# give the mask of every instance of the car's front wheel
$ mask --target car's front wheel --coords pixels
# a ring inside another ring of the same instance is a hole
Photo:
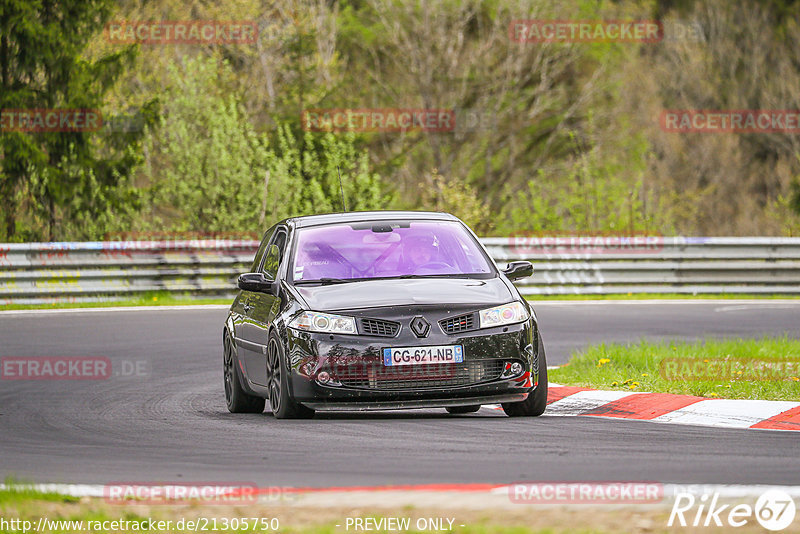
[[[228,410],[232,413],[262,413],[265,406],[265,399],[250,395],[244,391],[241,385],[238,367],[238,360],[235,352],[234,343],[226,329],[223,338],[223,364],[225,396]]]
[[[270,408],[275,418],[280,419],[306,419],[314,416],[314,410],[306,407],[294,401],[289,392],[289,375],[282,344],[276,333],[272,332],[269,337],[267,352],[267,384],[269,395]]]
[[[547,404],[548,387],[547,370],[547,366],[544,347],[541,335],[539,335],[538,350],[538,361],[539,371],[538,384],[534,390],[525,401],[510,403],[502,403],[502,408],[507,415],[512,417],[525,416],[538,416],[545,412]]]

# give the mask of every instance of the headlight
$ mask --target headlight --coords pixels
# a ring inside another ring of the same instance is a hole
[[[525,321],[530,317],[526,307],[520,302],[516,301],[511,303],[479,311],[480,321],[480,327],[485,328],[517,323]]]
[[[310,311],[304,311],[289,322],[288,326],[299,330],[315,332],[348,334],[356,334],[355,318],[351,317]]]

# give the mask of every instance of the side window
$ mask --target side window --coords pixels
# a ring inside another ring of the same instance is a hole
[[[273,244],[277,246],[279,253],[279,261],[282,261],[286,244],[287,238],[287,234],[286,229],[280,228],[277,233]]]
[[[265,259],[262,271],[267,278],[275,281],[280,263],[280,255],[279,248],[274,244],[269,246]]]
[[[262,260],[273,235],[276,227],[272,227],[265,233],[261,243],[256,253],[253,263],[251,267],[250,272],[257,272],[262,262]]]
[[[287,240],[287,231],[284,227],[280,227],[275,232],[268,246],[261,270],[269,279],[275,279],[277,275],[278,269],[284,255],[284,251]]]

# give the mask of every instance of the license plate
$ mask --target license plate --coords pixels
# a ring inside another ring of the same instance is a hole
[[[445,346],[407,347],[389,348],[383,348],[383,361],[385,366],[415,365],[434,364],[459,363],[463,362],[463,345],[447,345]]]

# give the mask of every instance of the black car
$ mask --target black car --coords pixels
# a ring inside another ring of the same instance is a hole
[[[229,411],[236,413],[262,413],[267,398],[275,418],[308,418],[318,410],[396,409],[442,407],[452,414],[476,412],[482,404],[500,403],[509,416],[537,416],[545,411],[547,396],[547,377],[544,347],[534,311],[510,281],[531,275],[534,267],[528,262],[513,262],[501,272],[473,233],[457,217],[442,213],[385,211],[330,214],[292,218],[281,221],[265,233],[250,271],[237,279],[240,290],[231,307],[223,330],[225,395]]]

